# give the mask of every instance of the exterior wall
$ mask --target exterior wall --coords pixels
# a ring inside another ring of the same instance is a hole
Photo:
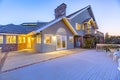
[[[42,31],[42,32],[41,36],[42,34],[41,38],[42,36],[41,40],[42,38],[41,43],[40,45],[36,44],[36,50],[40,52],[46,52],[55,51],[56,49],[56,41],[52,40],[52,43],[50,44],[45,44],[44,41],[44,36],[45,34],[49,34],[53,36],[56,36],[57,30],[61,28],[64,28],[66,32],[67,40],[67,49],[75,48],[74,47],[74,43],[69,42],[69,36],[73,36],[73,34],[71,32],[66,26],[63,22],[64,21],[60,21],[58,22],[55,24],[54,24],[46,29]]]
[[[38,52],[42,52],[42,48],[41,44],[39,44],[35,43],[35,51]]]
[[[87,34],[95,35],[95,28],[94,30],[93,26],[91,26],[90,33],[88,33],[87,29],[88,31],[87,27],[89,26],[86,26],[84,33],[84,35],[89,35]]]
[[[6,35],[3,35],[3,44],[0,44],[0,47],[2,47],[2,50],[0,51],[5,52],[14,51],[18,50],[17,37],[16,38],[16,43],[14,44],[6,44]]]
[[[18,50],[26,49],[26,47],[27,47],[25,43],[21,43],[19,44],[18,45]]]
[[[17,44],[2,44],[0,45],[2,48],[2,52],[3,52],[16,51],[17,49]]]
[[[82,47],[83,43],[83,36],[74,36],[74,46],[75,48],[79,48]]]
[[[83,20],[84,21],[89,18],[91,18],[91,16],[89,14],[88,10],[85,10],[85,11],[76,16],[70,20],[70,24],[71,23],[73,27],[77,32],[80,36],[84,35],[84,30],[82,30],[82,25],[81,26],[81,30],[76,30],[76,23],[82,24]]]

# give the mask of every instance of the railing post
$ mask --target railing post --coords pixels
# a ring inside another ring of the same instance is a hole
[[[120,57],[118,60],[118,69],[120,72]]]

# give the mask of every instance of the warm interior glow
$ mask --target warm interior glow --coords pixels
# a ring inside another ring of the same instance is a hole
[[[52,36],[48,34],[49,35],[46,34],[44,39],[44,43],[47,44],[51,44],[52,42]]]
[[[82,26],[82,30],[84,30],[84,23]]]
[[[76,30],[80,30],[81,28],[80,24],[76,23]]]
[[[36,38],[36,43],[41,43],[41,35],[37,35]]]
[[[56,36],[52,36],[52,41],[56,42]]]
[[[31,48],[31,37],[28,37],[27,40],[27,48]]]
[[[18,43],[26,43],[26,37],[24,36],[18,36]]]
[[[3,42],[3,36],[0,36],[0,44],[4,43]]]
[[[6,43],[9,43],[7,44],[12,43],[16,43],[16,36],[6,36]]]

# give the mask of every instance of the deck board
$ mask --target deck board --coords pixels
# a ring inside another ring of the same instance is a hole
[[[94,50],[89,50],[75,54],[70,55],[55,59],[38,64],[37,64],[20,69],[13,71],[8,72],[6,73],[0,74],[0,80],[20,80],[26,80],[24,79],[35,80],[38,75],[40,79],[38,80],[120,80],[120,71],[118,71],[117,66],[118,68],[118,64],[115,60],[114,62],[111,56],[107,56],[105,52],[97,52]],[[34,79],[30,78],[27,77],[28,73],[30,76],[31,74]],[[21,74],[22,78],[22,79],[17,75]]]

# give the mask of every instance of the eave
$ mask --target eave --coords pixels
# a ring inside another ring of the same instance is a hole
[[[64,17],[62,20],[65,24],[70,30],[74,35],[78,35],[78,34],[74,29],[70,23],[67,18]]]

